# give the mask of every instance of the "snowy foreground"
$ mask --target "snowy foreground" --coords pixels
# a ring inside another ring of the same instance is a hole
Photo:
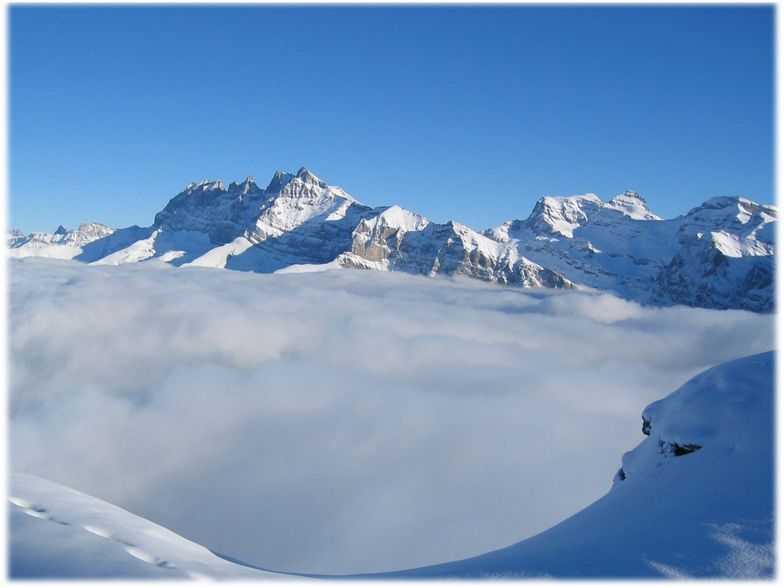
[[[713,368],[645,412],[650,436],[623,459],[623,471],[612,481],[623,451],[639,444],[642,409],[713,365],[773,349],[772,317],[741,311],[643,307],[605,293],[513,290],[466,280],[431,280],[405,275],[345,270],[266,276],[151,263],[121,267],[92,267],[66,261],[29,259],[10,262],[11,468],[11,570],[14,575],[265,578],[270,573],[231,562],[232,558],[260,568],[310,574],[351,574],[416,568],[404,576],[766,576],[772,571],[772,353]]]
[[[159,578],[205,580],[216,579],[286,579],[286,575],[267,572],[235,564],[219,557],[208,550],[158,525],[105,502],[63,486],[30,475],[11,474],[9,495],[11,527],[10,577],[67,578]]]

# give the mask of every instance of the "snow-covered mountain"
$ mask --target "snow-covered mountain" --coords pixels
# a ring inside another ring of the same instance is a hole
[[[513,244],[521,254],[534,262],[567,276],[572,282],[614,292],[629,299],[661,305],[682,304],[712,308],[739,308],[760,312],[772,311],[773,305],[774,247],[776,208],[735,197],[716,197],[674,219],[662,220],[649,210],[646,202],[635,192],[626,192],[605,203],[594,194],[566,197],[545,197],[539,200],[530,216],[525,220],[513,220],[484,233],[498,242]]]
[[[70,259],[80,254],[84,245],[111,235],[115,230],[101,223],[83,223],[77,229],[68,230],[61,225],[52,233],[36,232],[27,235],[17,230],[8,231],[6,242],[11,256],[18,257],[38,256],[65,259]]]
[[[653,302],[672,301],[682,304],[720,308],[742,308],[764,312],[772,309],[773,302],[775,221],[778,213],[773,207],[760,205],[745,199],[718,197],[690,211],[679,225],[677,236],[680,249],[657,275],[652,296]]]
[[[573,284],[562,275],[534,263],[522,256],[514,246],[494,241],[453,220],[444,224],[433,223],[421,216],[394,205],[375,216],[361,221],[352,232],[351,251],[336,259],[341,267],[372,267],[425,275],[442,274],[450,275],[459,274],[486,281],[532,287],[574,288]]]
[[[624,455],[610,492],[585,509],[543,533],[506,548],[466,560],[391,574],[397,578],[504,577],[610,578],[673,577],[732,577],[739,578],[772,577],[774,568],[773,525],[774,498],[773,425],[773,351],[728,362],[705,371],[662,400],[653,403],[643,411],[643,433],[648,437],[637,447]]]
[[[604,203],[597,195],[540,198],[527,220],[513,220],[480,233],[454,221],[440,224],[397,206],[371,208],[358,202],[341,188],[329,185],[303,167],[295,174],[277,172],[264,190],[250,178],[226,187],[217,179],[189,185],[156,214],[152,226],[113,230],[98,224],[82,225],[75,232],[60,228],[54,234],[9,232],[7,240],[11,257],[34,255],[76,259],[88,263],[115,264],[157,260],[180,266],[205,266],[267,273],[278,271],[308,271],[338,267],[390,270],[427,275],[462,275],[486,281],[529,287],[575,288],[584,286],[608,290],[630,299],[657,305],[682,304],[715,308],[738,308],[767,313],[773,309],[773,269],[776,208],[735,197],[717,197],[675,219],[663,220],[650,211],[646,201],[630,190]]]
[[[773,351],[724,363],[699,374],[667,397],[648,406],[642,413],[645,441],[624,456],[610,492],[580,512],[540,534],[509,547],[462,561],[388,574],[354,576],[374,579],[417,578],[582,578],[701,577],[770,578],[773,573]],[[147,577],[239,579],[283,578],[287,576],[247,567],[235,560],[225,559],[156,524],[100,500],[36,477],[12,474],[10,488],[10,569],[12,577]]]

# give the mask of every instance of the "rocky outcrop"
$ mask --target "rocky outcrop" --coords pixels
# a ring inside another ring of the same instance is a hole
[[[687,245],[663,268],[655,278],[652,300],[656,303],[671,303],[702,307],[724,309],[742,309],[757,312],[773,312],[775,298],[773,292],[775,276],[773,255],[732,257],[727,255],[709,238],[700,238]]]
[[[515,248],[492,240],[459,223],[453,222],[442,224],[433,223],[421,216],[394,205],[374,218],[363,220],[354,231],[351,250],[353,257],[345,260],[344,265],[348,267],[359,267],[354,258],[358,256],[372,262],[381,263],[387,269],[427,275],[461,275],[486,281],[528,287],[573,288],[573,284],[561,275],[521,257]]]

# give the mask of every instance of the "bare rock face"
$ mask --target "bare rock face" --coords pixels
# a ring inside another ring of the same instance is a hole
[[[527,219],[511,221],[479,233],[457,222],[437,223],[398,206],[372,208],[361,204],[339,187],[328,184],[304,167],[293,174],[278,170],[263,190],[251,177],[225,187],[219,179],[190,184],[167,203],[148,228],[136,226],[115,230],[98,223],[86,224],[71,232],[61,226],[53,233],[7,232],[7,246],[11,257],[33,255],[69,258],[91,263],[119,264],[156,259],[170,264],[216,267],[265,273],[303,264],[396,271],[425,275],[461,275],[485,281],[522,287],[573,288],[581,285],[601,289],[645,304],[668,305],[672,304],[769,312],[773,310],[775,207],[760,205],[739,197],[716,197],[676,219],[662,220],[653,213],[639,193],[628,190],[605,202],[594,194],[541,198]]]
[[[486,281],[530,287],[574,288],[573,284],[561,275],[540,266],[520,256],[515,249],[492,240],[456,222],[441,224],[433,223],[421,216],[394,205],[374,218],[363,220],[354,231],[351,251],[353,255],[381,264],[388,269],[427,275],[461,275]],[[356,261],[350,258],[345,264],[357,267]]]
[[[654,302],[679,304],[720,309],[742,309],[757,312],[772,312],[774,308],[774,296],[773,292],[774,278],[773,256],[750,256],[734,257],[726,255],[709,239],[698,239],[695,243],[685,246],[659,274],[656,278],[653,293]]]

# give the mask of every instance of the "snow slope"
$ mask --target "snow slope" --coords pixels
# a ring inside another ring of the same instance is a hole
[[[80,578],[188,579],[195,580],[226,579],[261,580],[284,579],[288,576],[235,564],[219,557],[208,550],[158,525],[101,500],[41,478],[17,473],[10,476],[9,510],[10,518],[10,546],[9,571],[12,579]]]
[[[698,375],[668,396],[643,410],[643,432],[649,437],[625,455],[610,492],[587,508],[545,532],[510,547],[465,560],[388,575],[409,578],[464,577],[700,577],[771,578],[774,570],[773,529],[773,376],[774,352],[769,352],[724,363]]]
[[[638,193],[629,190],[604,203],[596,194],[564,197],[543,196],[526,220],[513,220],[480,233],[455,221],[439,224],[397,206],[373,208],[363,205],[339,187],[328,184],[303,167],[295,174],[278,171],[263,190],[250,178],[225,187],[219,179],[190,184],[167,203],[150,227],[131,227],[115,231],[101,225],[83,225],[76,231],[23,235],[16,230],[7,234],[10,256],[44,256],[115,265],[156,259],[174,265],[217,267],[270,274],[288,267],[336,266],[435,275],[462,275],[480,280],[527,287],[571,288],[583,286],[608,290],[626,298],[655,305],[681,304],[712,308],[736,308],[769,313],[773,308],[774,208],[736,197],[716,197],[676,219],[661,220]]]

